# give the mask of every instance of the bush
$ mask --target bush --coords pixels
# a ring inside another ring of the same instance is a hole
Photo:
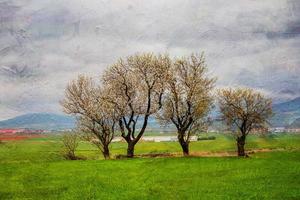
[[[214,140],[217,138],[214,136],[209,136],[205,137],[198,137],[197,139],[198,141],[205,140]]]
[[[78,146],[79,142],[79,138],[77,134],[75,133],[65,133],[62,138],[63,146],[63,155],[66,159],[71,160],[77,160],[78,158],[75,154],[75,152]]]

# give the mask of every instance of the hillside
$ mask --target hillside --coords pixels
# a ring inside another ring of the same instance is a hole
[[[300,118],[297,119],[289,125],[289,128],[300,128]]]
[[[274,115],[271,120],[271,126],[274,127],[289,127],[293,122],[294,125],[292,126],[296,126],[296,124],[298,124],[300,120],[299,120],[294,123],[295,120],[300,119],[300,97],[299,97],[289,101],[288,101],[276,104],[273,105],[273,109]],[[225,128],[224,124],[223,124],[217,120],[219,116],[219,114],[216,108],[215,109],[211,114],[211,118],[215,119],[211,128],[211,129],[222,130]]]
[[[274,104],[273,109],[273,110],[275,114],[271,121],[272,126],[279,127],[284,127],[288,126],[293,123],[296,119],[300,118],[300,97],[299,97],[289,101],[277,104]]]
[[[65,115],[61,115],[49,113],[32,113],[19,116],[8,120],[0,121],[0,128],[28,128],[32,129],[55,130],[70,129],[75,128],[75,118],[70,116]],[[273,109],[275,114],[271,121],[271,125],[274,127],[299,127],[300,115],[300,97],[293,100],[277,104],[274,104]],[[171,126],[167,127],[161,127],[157,122],[154,117],[150,117],[148,124],[148,131],[169,131],[175,128]],[[217,111],[214,110],[210,115],[214,118],[218,117]],[[219,129],[220,124],[216,125],[216,123],[214,123],[211,128],[214,129]],[[137,128],[140,128],[141,124],[141,120],[137,123]]]
[[[0,128],[27,128],[34,129],[53,130],[57,130],[74,128],[75,126],[75,119],[72,117],[68,116],[49,113],[30,113],[32,114],[27,114],[15,117],[15,118],[10,119],[2,121],[0,121]]]
[[[275,104],[273,108],[275,110],[273,111],[280,112],[291,112],[300,111],[300,97],[294,99],[293,100],[277,104]]]
[[[64,115],[60,115],[49,113],[34,113],[30,114],[27,114],[15,117],[15,118],[10,119],[2,121],[0,121],[0,128],[28,128],[33,129],[52,130],[56,130],[71,129],[75,128],[76,122],[75,118],[70,116]],[[161,127],[156,121],[154,117],[150,117],[148,123],[148,131],[168,131],[173,130],[172,127]],[[142,120],[141,118],[137,124],[137,128],[141,128],[142,124]]]

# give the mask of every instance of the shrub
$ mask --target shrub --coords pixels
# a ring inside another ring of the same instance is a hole
[[[205,137],[198,137],[197,139],[198,141],[205,140],[214,140],[217,138],[214,136],[209,136]]]
[[[63,155],[66,159],[71,160],[77,160],[78,158],[75,154],[75,152],[78,146],[79,142],[79,138],[78,134],[74,133],[65,133],[62,138],[63,146]]]

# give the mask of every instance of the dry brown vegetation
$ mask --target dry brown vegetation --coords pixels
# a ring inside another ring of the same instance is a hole
[[[149,53],[145,54],[137,54],[120,60],[109,68],[105,73],[103,77],[103,85],[105,89],[106,101],[113,104],[115,109],[120,115],[118,123],[122,136],[128,144],[127,153],[128,157],[134,157],[134,148],[136,144],[140,139],[144,133],[146,129],[150,115],[156,113],[162,106],[162,97],[164,90],[164,85],[171,63],[170,58],[166,55],[156,55]],[[136,127],[139,119],[142,124],[138,131]]]
[[[214,86],[215,78],[209,78],[207,74],[208,69],[207,68],[203,54],[197,55],[192,54],[190,57],[184,57],[179,59],[175,59],[170,68],[168,77],[166,80],[166,90],[163,103],[162,113],[159,117],[160,121],[168,123],[172,123],[177,127],[178,140],[182,148],[184,155],[189,155],[189,148],[190,136],[201,130],[205,127],[206,119],[208,113],[213,104],[213,100],[211,92]]]
[[[72,160],[76,160],[77,158],[75,154],[75,152],[79,144],[79,139],[77,134],[75,133],[65,133],[62,138],[63,146],[63,154],[66,159]]]
[[[260,92],[254,91],[253,89],[243,88],[239,88],[237,89],[224,89],[219,91],[218,95],[218,99],[221,115],[222,113],[222,118],[230,128],[232,133],[235,135],[236,139],[238,152],[238,156],[246,156],[244,148],[246,137],[253,129],[264,129],[268,124],[268,120],[272,115],[272,100],[263,96]]]
[[[92,79],[88,77],[84,76],[79,76],[77,80],[72,81],[68,86],[65,93],[65,99],[61,102],[65,112],[69,114],[73,114],[78,117],[78,129],[84,133],[83,138],[90,141],[100,149],[105,158],[110,158],[109,146],[114,136],[118,119],[119,119],[118,115],[116,111],[113,107],[114,105],[104,100],[103,95],[105,95],[101,87],[96,86]]]
[[[110,158],[109,146],[117,130],[120,131],[122,137],[127,143],[127,157],[133,157],[135,146],[144,134],[148,124],[149,117],[153,115],[163,124],[174,124],[177,129],[177,136],[184,155],[189,155],[190,136],[208,127],[208,114],[213,105],[213,97],[212,93],[215,84],[216,78],[209,76],[203,53],[200,55],[192,54],[188,57],[176,58],[172,59],[169,55],[157,55],[150,53],[132,55],[119,60],[105,71],[98,84],[89,77],[81,75],[70,83],[66,89],[65,98],[62,103],[65,112],[77,116],[79,130],[83,132],[86,139],[98,147],[106,158]],[[268,118],[272,115],[271,99],[265,98],[262,94],[251,89],[225,89],[219,91],[218,97],[222,118],[236,136],[239,157],[245,155],[244,147],[247,134],[254,129],[260,129],[266,126]]]

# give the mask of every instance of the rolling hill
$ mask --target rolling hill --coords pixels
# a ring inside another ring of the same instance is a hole
[[[289,125],[289,128],[300,128],[300,118],[297,119]]]
[[[281,112],[292,112],[299,111],[300,109],[300,97],[294,99],[293,100],[277,104],[275,104],[273,108],[274,108],[274,111]]]
[[[0,128],[27,128],[32,129],[55,130],[71,129],[75,128],[76,121],[74,117],[69,116],[65,115],[61,115],[50,113],[32,113],[19,116],[8,120],[0,121]],[[271,121],[272,127],[283,127],[300,128],[300,97],[286,102],[274,104],[273,109],[275,114]],[[165,131],[170,129],[174,129],[174,127],[167,127],[163,128],[157,123],[154,117],[149,118],[148,131]],[[216,113],[212,113],[215,119],[217,115]],[[139,127],[141,122],[136,126]],[[215,126],[211,128],[216,128]]]
[[[71,129],[75,128],[76,124],[76,119],[73,117],[65,115],[61,115],[49,113],[30,113],[32,114],[27,114],[15,117],[15,118],[10,119],[2,121],[0,121],[0,128],[26,128],[33,129],[52,130],[56,130]],[[167,131],[171,128],[169,127],[165,128],[160,126],[156,121],[154,117],[150,117],[148,123],[148,131]],[[138,125],[137,123],[137,128],[140,128],[142,125],[142,120],[139,120]]]
[[[281,127],[286,127],[292,124],[296,119],[300,118],[300,97],[299,97],[289,101],[277,104],[274,104],[273,109],[273,110],[275,114],[272,120],[271,119],[272,126]]]
[[[58,130],[74,128],[75,126],[75,118],[68,116],[49,113],[30,113],[32,114],[27,114],[15,117],[15,118],[10,119],[2,121],[0,121],[0,128],[25,128],[33,129],[54,130]]]

